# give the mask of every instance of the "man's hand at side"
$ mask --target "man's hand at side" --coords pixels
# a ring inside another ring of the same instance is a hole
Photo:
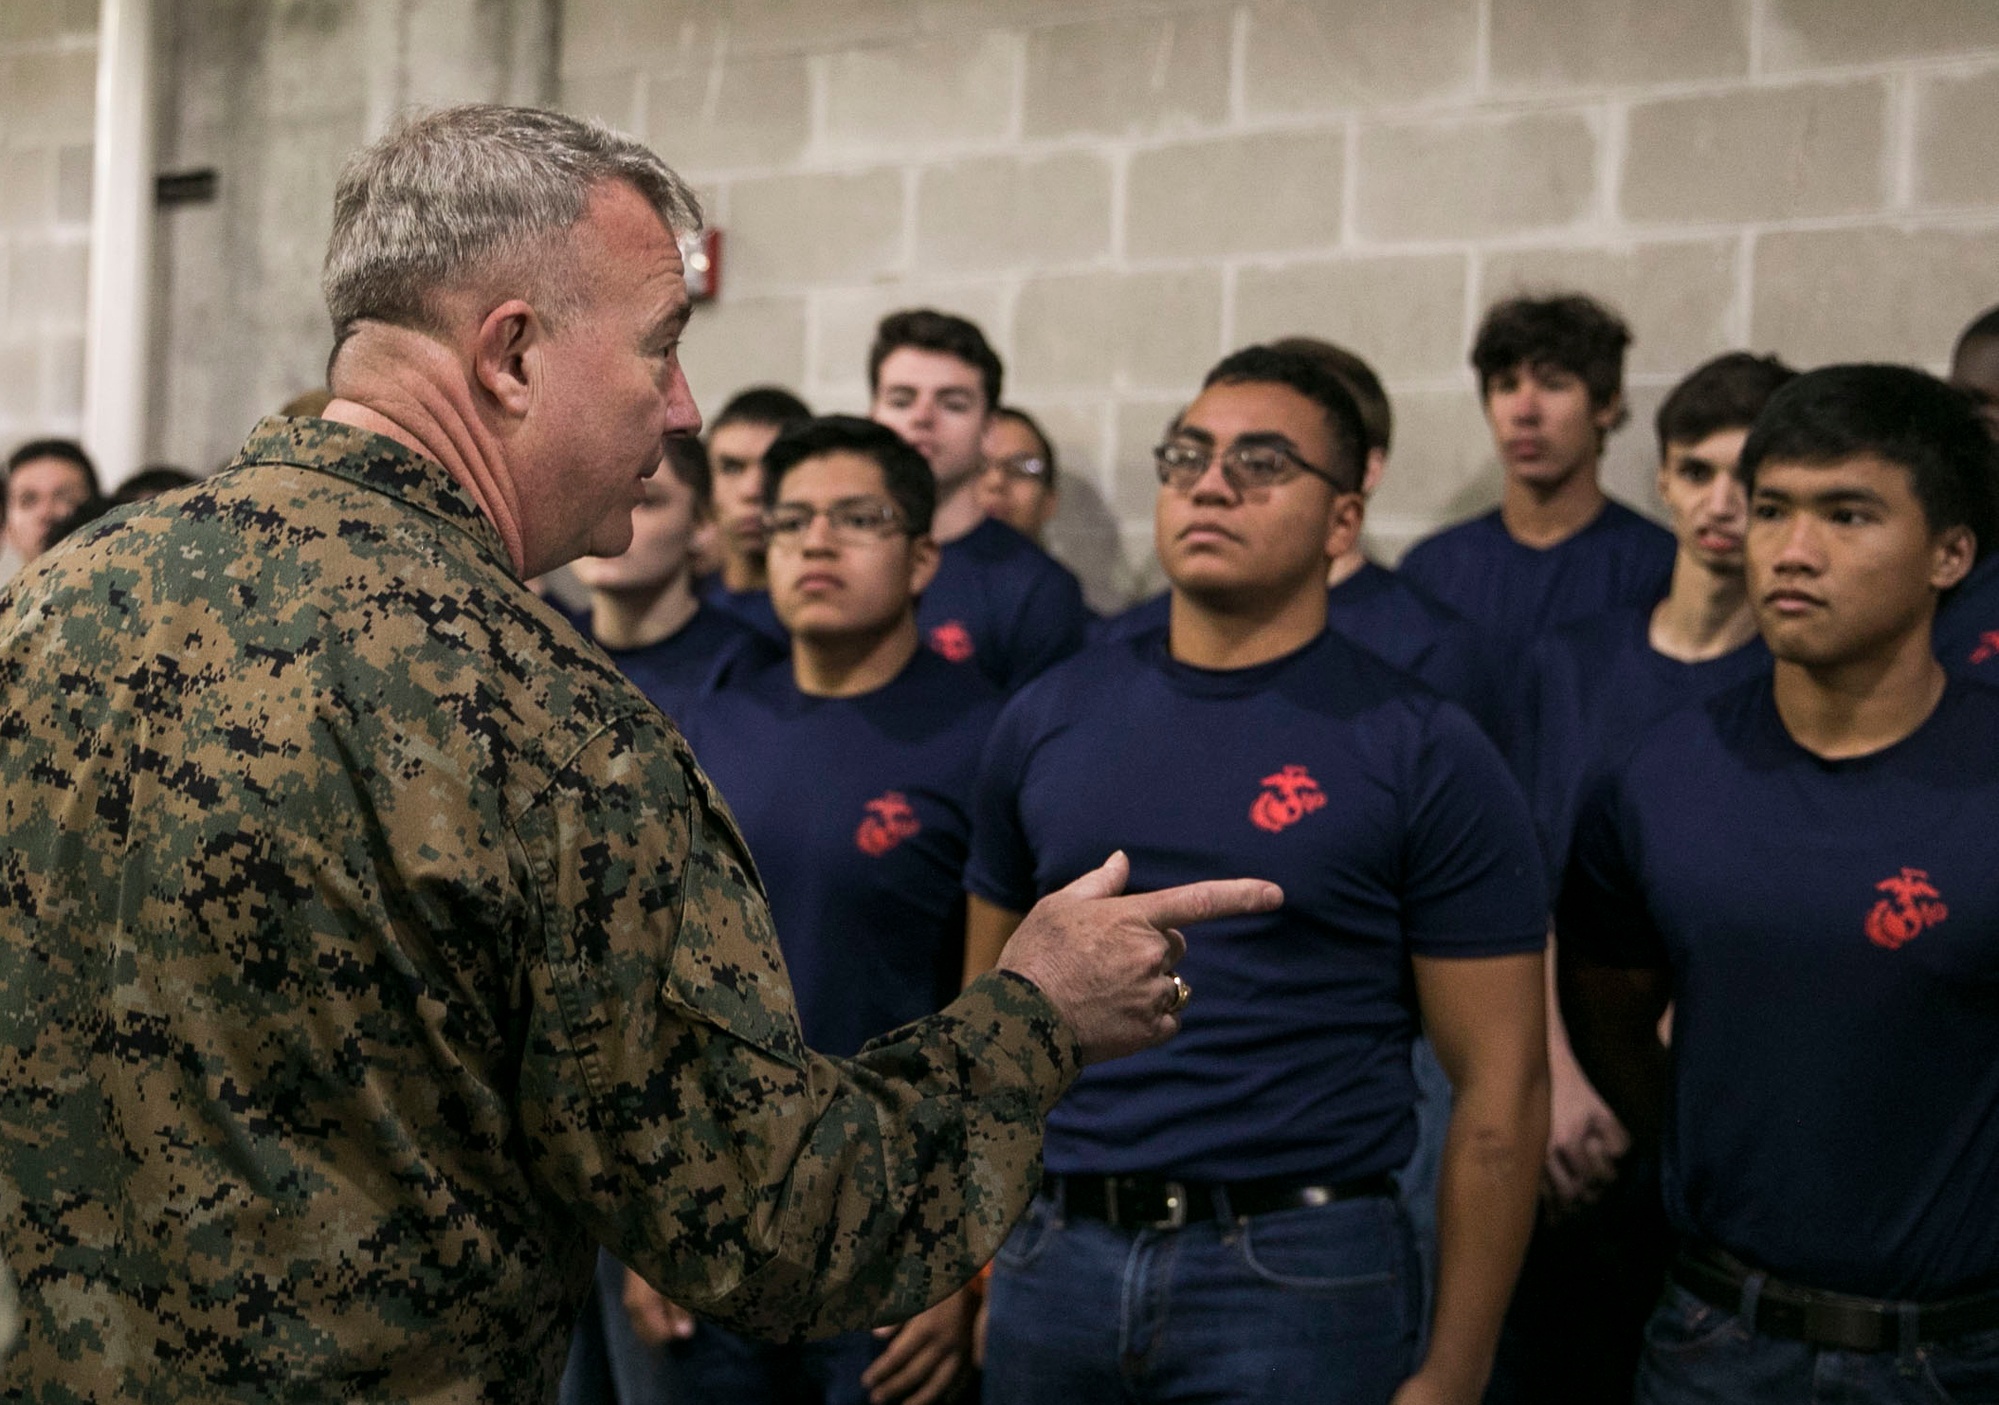
[[[1272,910],[1282,904],[1282,892],[1275,884],[1251,879],[1210,881],[1124,897],[1130,863],[1121,851],[1096,870],[1041,900],[1027,913],[999,955],[998,969],[1014,971],[1035,983],[1075,1031],[1087,1064],[1127,1055],[1163,1042],[1180,1029],[1171,971],[1186,949],[1178,927],[1231,916]]]
[[[902,1402],[906,1405],[932,1405],[948,1397],[971,1363],[973,1326],[982,1297],[975,1283],[962,1288],[943,1302],[899,1326],[876,1329],[877,1337],[890,1337],[889,1344],[863,1374],[860,1381],[874,1405]]]

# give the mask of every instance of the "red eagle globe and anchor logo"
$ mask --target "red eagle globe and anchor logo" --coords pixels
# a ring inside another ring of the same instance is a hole
[[[934,627],[928,633],[928,646],[936,653],[954,664],[962,664],[972,659],[975,652],[974,642],[970,632],[962,622],[952,618]]]
[[[1865,934],[1874,945],[1893,952],[1922,933],[1948,919],[1949,911],[1925,870],[1904,866],[1898,875],[1882,880],[1874,886],[1889,896],[1875,902],[1865,921]]]
[[[1999,631],[1987,631],[1982,633],[1979,641],[1969,656],[1969,662],[1975,665],[1982,665],[1999,657]]]
[[[871,857],[881,857],[906,840],[921,833],[921,824],[907,797],[900,792],[890,791],[864,804],[865,814],[856,831],[855,842],[861,852]]]
[[[1251,805],[1249,818],[1258,828],[1273,833],[1281,832],[1310,814],[1325,807],[1328,799],[1317,782],[1303,765],[1286,765],[1277,773],[1263,778],[1259,784],[1264,788]]]

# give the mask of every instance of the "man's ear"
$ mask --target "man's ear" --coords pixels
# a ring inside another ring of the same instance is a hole
[[[1364,523],[1366,502],[1361,492],[1345,492],[1335,496],[1329,516],[1325,550],[1328,561],[1333,561],[1353,549],[1358,542]]]
[[[1624,393],[1620,390],[1611,395],[1604,403],[1593,411],[1592,418],[1600,433],[1607,435],[1624,423],[1627,411]]]
[[[474,378],[479,386],[512,418],[525,418],[538,387],[540,352],[548,332],[534,308],[522,299],[511,299],[488,312],[476,333],[472,350]]]
[[[1932,548],[1930,584],[1940,592],[1961,583],[1976,562],[1977,546],[1975,535],[1968,527],[1960,525],[1943,530],[1936,535]]]
[[[1387,451],[1379,447],[1375,447],[1367,449],[1361,492],[1369,497],[1376,491],[1384,474],[1387,461]]]
[[[910,587],[912,595],[919,595],[929,588],[937,573],[941,560],[941,552],[934,538],[927,533],[912,539],[910,575]]]

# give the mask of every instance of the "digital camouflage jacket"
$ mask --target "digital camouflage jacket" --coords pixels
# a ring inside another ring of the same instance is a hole
[[[549,1400],[600,1241],[676,1300],[739,1330],[783,1337],[899,1319],[946,1295],[993,1253],[1034,1188],[1043,1118],[1079,1068],[1075,1038],[1031,983],[987,975],[944,1011],[839,1062],[806,1050],[755,869],[727,812],[670,723],[513,574],[497,533],[444,469],[388,440],[324,420],[267,420],[230,467],[205,484],[103,519],[29,568],[0,595],[0,1231],[21,1291],[23,1342],[0,1369],[5,1397],[44,1400]]]

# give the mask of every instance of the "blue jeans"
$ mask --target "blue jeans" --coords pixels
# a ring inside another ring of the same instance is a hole
[[[1402,1204],[1410,1221],[1422,1268],[1423,1290],[1418,1322],[1418,1359],[1422,1357],[1430,1328],[1439,1258],[1437,1201],[1443,1152],[1454,1103],[1454,1090],[1427,1037],[1420,1037],[1412,1044],[1412,1066],[1417,1089],[1416,1105],[1417,1143],[1410,1160],[1398,1176]]]
[[[1414,1369],[1420,1273],[1408,1221],[1394,1199],[1371,1197],[1235,1220],[1198,1221],[1177,1231],[1121,1230],[1088,1218],[1065,1219],[1058,1204],[1046,1195],[1035,1202],[995,1259],[990,1287],[984,1394],[987,1405],[1164,1405],[1168,1402],[1245,1405],[1382,1405]]]
[[[1740,1315],[1710,1304],[1676,1284],[1670,1284],[1647,1326],[1636,1392],[1637,1405],[1974,1405],[1999,1403],[1999,1330],[1975,1333],[1940,1343],[1913,1344],[1904,1350],[1863,1353],[1819,1348],[1810,1344],[1754,1332]]]

